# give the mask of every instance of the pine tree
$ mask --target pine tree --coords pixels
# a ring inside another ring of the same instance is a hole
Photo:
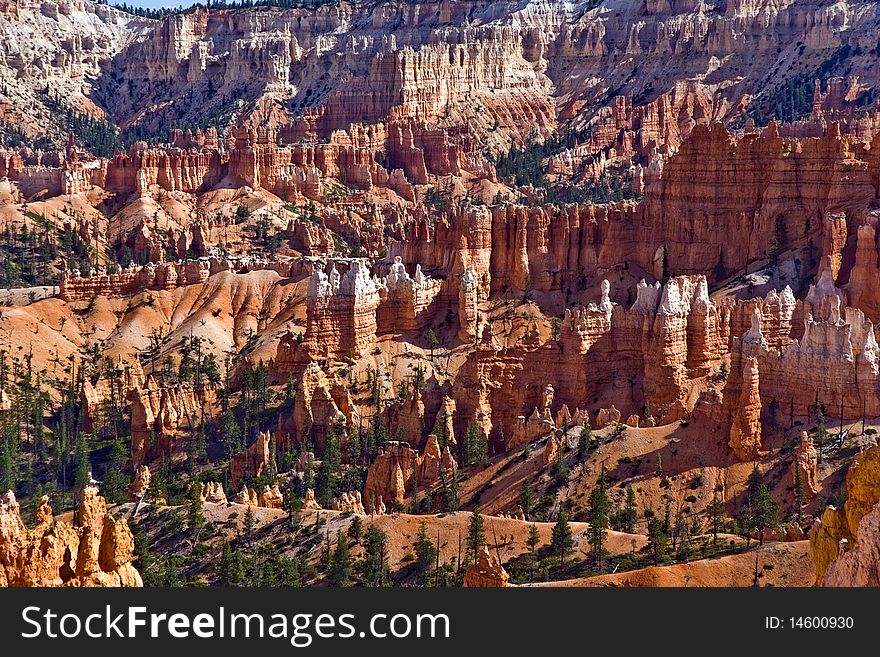
[[[76,471],[74,483],[77,495],[79,495],[84,488],[89,485],[91,477],[90,478],[91,471],[88,453],[86,445],[86,439],[85,434],[81,432],[78,437],[76,448]]]
[[[527,521],[534,502],[534,492],[531,483],[527,477],[522,483],[519,498],[519,504]]]
[[[347,587],[351,585],[351,562],[349,553],[348,538],[339,530],[336,536],[336,546],[332,558],[329,581],[331,586],[338,587]]]
[[[631,486],[627,486],[626,499],[624,506],[622,517],[623,522],[622,527],[623,531],[627,533],[635,533],[638,514],[636,503],[635,494]]]
[[[467,539],[467,546],[468,552],[472,555],[474,564],[478,562],[480,550],[485,543],[484,520],[480,512],[479,508],[475,508],[472,513],[469,521]]]
[[[662,563],[666,556],[668,536],[665,530],[663,521],[656,517],[651,517],[648,523],[648,548],[653,557],[654,564],[658,565]]]
[[[329,531],[325,532],[320,555],[320,564],[325,569],[329,569],[332,561],[332,554]]]
[[[359,516],[355,515],[352,520],[347,530],[347,534],[351,540],[356,543],[360,540],[362,528],[362,522]]]
[[[425,571],[434,563],[436,556],[436,550],[433,543],[428,536],[426,524],[421,521],[414,546],[414,550],[416,558],[416,565],[420,571]]]
[[[540,537],[536,525],[532,524],[529,527],[529,534],[527,540],[527,545],[529,548],[529,581],[531,582],[533,578],[533,573],[536,557],[535,552],[537,547],[540,543]]]
[[[767,485],[762,483],[759,488],[752,503],[753,517],[754,525],[758,529],[760,544],[763,545],[765,532],[766,530],[775,528],[779,523],[779,506],[774,499]]]
[[[551,537],[551,551],[559,557],[560,563],[564,565],[566,554],[571,551],[573,544],[573,538],[571,528],[568,519],[568,513],[564,503],[560,508],[557,520],[552,530]]]
[[[302,509],[302,482],[298,475],[294,475],[289,478],[287,487],[286,504],[288,515],[288,523],[290,528],[293,529],[297,526],[297,515]]]
[[[453,469],[451,477],[447,478],[441,469],[441,477],[443,484],[446,503],[446,512],[452,512],[457,511],[459,507],[459,494],[458,471],[457,467],[453,465]]]
[[[488,444],[487,439],[483,431],[479,429],[474,422],[468,428],[463,441],[465,463],[469,465],[476,464],[485,465],[489,462],[488,451]]]
[[[190,491],[190,496],[188,510],[188,528],[196,536],[199,529],[204,524],[203,505],[201,495],[202,485],[196,478],[192,483]]]
[[[713,498],[709,506],[709,510],[711,514],[713,538],[713,546],[717,547],[719,531],[724,508],[722,501],[713,493]]]
[[[253,534],[255,521],[254,517],[253,508],[251,505],[247,505],[247,508],[245,512],[245,535],[248,540],[251,539]]]
[[[585,424],[579,435],[577,451],[577,455],[576,457],[578,462],[584,462],[588,457],[592,448],[592,436],[589,424]]]
[[[372,523],[365,533],[363,544],[364,548],[363,567],[364,585],[374,587],[384,587],[387,583],[389,567],[388,558],[387,534]]]
[[[315,481],[315,497],[323,508],[330,508],[335,495],[335,491],[340,469],[340,453],[338,440],[335,429],[331,429],[327,434],[324,447],[324,451]]]
[[[553,470],[554,478],[558,484],[563,485],[567,482],[570,471],[569,465],[562,448],[560,448],[557,453]]]
[[[590,554],[597,566],[598,570],[602,571],[603,558],[605,551],[605,543],[609,521],[609,513],[610,503],[605,489],[604,468],[598,484],[591,492],[588,503],[588,521],[590,525],[588,539],[591,547]]]

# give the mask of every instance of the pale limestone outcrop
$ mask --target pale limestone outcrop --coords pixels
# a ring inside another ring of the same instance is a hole
[[[564,433],[557,431],[549,436],[542,454],[542,465],[549,465],[554,463],[565,448],[566,444],[566,437]]]
[[[259,500],[256,492],[245,484],[243,484],[242,487],[233,499],[233,503],[254,506],[259,506]]]
[[[313,489],[307,489],[303,502],[302,508],[305,510],[319,510],[322,508],[316,500]]]
[[[435,308],[435,303],[443,285],[442,281],[425,276],[420,265],[416,263],[414,275],[410,276],[400,256],[396,256],[387,276],[376,281],[381,300],[377,313],[377,325],[379,333],[422,330],[430,321]]]
[[[348,387],[332,372],[328,375],[317,362],[310,362],[302,372],[297,384],[293,413],[286,418],[279,418],[278,441],[280,446],[287,445],[290,440],[297,446],[308,442],[322,450],[328,432],[334,427],[343,426],[357,426],[359,414]],[[337,432],[337,438],[344,442],[345,436]]]
[[[620,423],[622,417],[620,411],[613,406],[606,408],[601,408],[598,413],[595,420],[595,428],[602,429],[611,425],[614,424]]]

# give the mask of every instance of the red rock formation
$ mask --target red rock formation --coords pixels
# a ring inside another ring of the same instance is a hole
[[[391,266],[388,276],[379,281],[379,292],[381,300],[377,315],[377,329],[379,333],[422,330],[436,314],[436,307],[435,303],[441,290],[442,282],[423,275],[420,265],[416,264],[414,277],[410,277],[399,255]]]
[[[386,424],[389,428],[390,434],[394,439],[417,447],[421,446],[424,427],[425,408],[420,390],[414,390],[406,399],[393,401],[385,410]]]
[[[877,585],[877,567],[878,505],[880,501],[880,448],[875,446],[863,452],[854,460],[846,475],[847,498],[842,510],[837,510],[832,506],[827,507],[820,519],[816,519],[809,533],[811,553],[816,568],[818,584],[832,586],[852,586]]]
[[[363,498],[364,506],[368,512],[373,513],[383,504],[389,505],[394,502],[403,503],[405,498],[414,492],[416,484],[421,492],[430,489],[444,478],[449,479],[457,465],[448,446],[441,452],[437,438],[431,434],[421,455],[406,444],[392,441],[384,448],[380,449],[376,459],[368,471]]]
[[[800,444],[797,448],[792,466],[792,481],[795,486],[801,485],[801,492],[807,495],[814,495],[819,492],[818,473],[817,475],[818,453],[814,446],[812,437],[805,430],[801,435]]]
[[[737,459],[744,461],[754,459],[761,449],[761,402],[759,382],[758,360],[754,357],[745,357],[735,373],[731,373],[724,391],[725,406],[731,418],[731,426],[728,443]]]
[[[333,373],[328,376],[314,360],[307,365],[301,375],[297,385],[293,413],[288,418],[280,420],[277,438],[280,446],[285,446],[290,441],[297,445],[309,443],[322,451],[328,431],[332,428],[339,426],[357,426],[359,415],[346,384]],[[346,436],[344,432],[337,432],[337,438],[344,444]]]
[[[479,556],[478,562],[468,567],[465,573],[463,584],[464,587],[472,588],[477,587],[504,587],[508,585],[509,576],[501,564],[497,556],[491,553],[486,546],[483,546]]]
[[[877,244],[876,229],[874,224],[864,224],[858,228],[855,256],[855,263],[850,273],[846,289],[850,304],[865,313],[866,317],[876,324],[880,319],[880,287],[875,282],[880,279],[880,263],[877,258],[880,253]],[[872,221],[876,221],[877,216],[871,216]]]
[[[346,272],[341,276],[333,264],[328,274],[316,269],[309,280],[307,303],[307,327],[302,347],[311,359],[332,359],[357,358],[363,356],[376,340],[376,312],[380,299],[376,284],[370,277],[366,259],[352,259]]]
[[[781,224],[787,241],[778,248],[785,249],[823,239],[828,223],[822,220],[828,212],[845,213],[848,221],[861,217],[868,202],[876,196],[877,158],[880,142],[867,151],[832,126],[819,138],[782,139],[774,123],[762,133],[750,132],[736,138],[718,122],[711,126],[695,125],[691,134],[664,166],[661,178],[648,187],[643,204],[583,205],[530,207],[499,205],[486,212],[470,208],[456,209],[453,221],[438,221],[433,228],[425,221],[415,221],[408,228],[405,241],[392,245],[391,253],[450,277],[459,275],[472,263],[481,281],[491,282],[492,291],[516,290],[555,291],[578,288],[582,281],[625,261],[661,278],[664,244],[673,274],[707,275],[711,283],[766,257]],[[729,241],[730,234],[748,236],[741,240]],[[806,226],[809,230],[797,232],[794,226]]]
[[[99,414],[109,409],[120,408],[124,403],[130,391],[144,385],[144,374],[139,362],[135,359],[133,363],[118,363],[109,378],[101,377],[93,384],[91,380],[85,380],[81,386],[79,398],[83,415],[83,430],[90,434],[96,427],[95,423],[99,418]]]
[[[133,389],[128,396],[131,406],[132,463],[135,467],[148,462],[164,454],[172,454],[179,446],[179,442],[190,429],[198,425],[201,417],[201,409],[213,400],[214,391],[207,388],[194,388],[187,383],[171,387],[160,387],[151,375],[147,380],[145,387]]]
[[[267,432],[259,432],[257,439],[253,444],[244,451],[233,455],[230,464],[230,479],[233,487],[237,488],[240,482],[261,476],[268,469],[271,459],[271,435]]]
[[[0,500],[0,586],[112,586],[139,587],[143,585],[140,575],[132,564],[134,545],[133,538],[125,519],[115,520],[107,511],[105,501],[94,487],[86,487],[82,492],[79,506],[72,526],[62,521],[55,521],[46,496],[41,499],[35,514],[36,521],[34,529],[28,531],[21,520],[19,506],[11,490]]]
[[[359,515],[366,515],[360,491],[355,490],[344,492],[332,501],[331,509],[346,513],[351,513]]]

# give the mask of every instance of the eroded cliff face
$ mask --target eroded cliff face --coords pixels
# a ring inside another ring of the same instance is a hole
[[[410,448],[406,443],[392,442],[380,450],[377,458],[368,470],[363,499],[363,507],[371,514],[386,508],[390,509],[395,503],[402,505],[404,501],[417,491],[421,494],[443,482],[451,482],[457,464],[448,446],[441,451],[437,437],[431,434],[422,453]]]
[[[809,533],[812,558],[816,566],[817,584],[828,586],[877,586],[880,581],[878,577],[878,517],[880,513],[880,448],[875,446],[860,454],[851,466],[846,476],[847,500],[839,510],[830,505],[815,522]]]
[[[94,103],[94,90],[111,59],[145,32],[150,22],[106,5],[83,0],[14,0],[4,5],[5,10],[0,12],[0,76],[4,89],[0,110],[0,118],[7,129],[11,124],[19,132],[30,137],[46,134],[59,140],[65,129],[57,120],[57,104],[74,109],[83,114],[103,115],[103,111]]]
[[[21,519],[19,506],[13,493],[8,491],[0,501],[0,587],[5,586],[112,586],[139,587],[143,585],[140,575],[132,564],[134,541],[125,519],[116,520],[107,511],[105,500],[94,486],[83,489],[73,525],[54,519],[46,497],[41,498],[35,513],[35,525],[33,529],[27,529]]]
[[[188,434],[203,421],[203,408],[214,400],[214,391],[203,387],[197,389],[187,383],[174,386],[161,386],[151,375],[143,388],[135,388],[130,392],[128,397],[131,402],[131,429],[132,441],[131,454],[132,462],[135,467],[165,455],[170,456],[184,448]]]

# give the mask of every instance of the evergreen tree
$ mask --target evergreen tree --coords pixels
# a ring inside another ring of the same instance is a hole
[[[560,508],[557,520],[552,530],[551,537],[551,551],[559,557],[560,563],[564,565],[566,554],[570,552],[573,546],[573,538],[571,528],[568,519],[568,513],[564,503]]]
[[[349,552],[348,539],[340,530],[336,536],[336,546],[332,558],[329,581],[331,586],[338,587],[347,587],[351,585],[351,562]]]
[[[457,467],[453,466],[452,476],[447,478],[441,469],[441,478],[443,483],[444,493],[446,501],[446,512],[452,512],[457,511],[459,507],[459,501],[458,497],[459,493],[458,472]]]
[[[578,462],[584,462],[588,457],[592,449],[592,434],[589,424],[585,424],[579,435],[577,451],[577,455],[576,457]]]
[[[439,446],[441,451],[445,449],[448,443],[449,435],[448,436],[447,426],[448,416],[445,410],[441,408],[441,410],[437,415],[432,433],[437,437]]]
[[[519,498],[519,504],[525,516],[526,520],[528,520],[534,501],[534,491],[528,478],[525,478],[522,483]]]
[[[286,504],[288,515],[288,523],[291,529],[296,528],[297,519],[297,515],[302,509],[302,496],[303,488],[302,481],[298,475],[289,476],[287,488]]]
[[[320,564],[325,570],[330,568],[332,560],[332,552],[330,540],[329,531],[325,532],[320,555]]]
[[[389,573],[388,558],[387,535],[374,524],[371,524],[365,534],[363,544],[364,548],[363,569],[364,585],[374,587],[386,587]]]
[[[360,540],[362,528],[362,522],[359,516],[355,515],[352,520],[348,528],[347,533],[350,539],[356,543]]]
[[[245,512],[245,535],[249,542],[253,534],[255,521],[254,517],[253,508],[251,505],[247,505],[247,508]]]
[[[763,545],[765,532],[766,530],[775,528],[779,523],[779,505],[774,499],[767,485],[762,483],[759,488],[752,503],[752,509],[754,525],[758,529],[760,544]]]
[[[188,526],[190,531],[197,535],[199,528],[204,524],[203,505],[201,495],[202,485],[196,478],[192,483],[190,491],[190,496],[188,508]]]
[[[590,554],[597,566],[598,570],[602,571],[603,558],[605,551],[605,543],[609,521],[610,502],[605,489],[604,468],[598,484],[591,492],[588,503],[588,521],[590,525],[588,539],[591,547]]]
[[[333,428],[328,432],[325,442],[324,451],[315,481],[315,489],[316,499],[323,508],[330,508],[335,495],[340,466],[340,455],[339,444],[335,429]]]
[[[428,536],[426,524],[421,521],[414,546],[416,558],[416,565],[420,571],[425,571],[434,563],[437,553],[433,543]]]
[[[622,517],[622,530],[627,533],[635,533],[638,514],[636,503],[635,494],[631,486],[627,486],[626,499],[624,506]]]
[[[110,446],[109,459],[107,469],[103,477],[102,484],[102,494],[109,503],[122,503],[127,501],[127,497],[126,490],[128,482],[126,477],[123,472],[127,457],[121,440],[113,440]]]
[[[553,470],[554,478],[559,485],[563,485],[567,483],[568,478],[570,471],[569,465],[567,459],[564,454],[564,450],[560,447],[557,453]]]
[[[527,540],[527,545],[529,548],[529,581],[531,582],[533,578],[533,573],[536,557],[535,552],[538,545],[540,545],[540,537],[537,528],[533,523],[529,527],[529,534]]]
[[[717,547],[718,539],[718,535],[723,515],[724,507],[722,501],[718,498],[716,494],[713,494],[713,498],[709,506],[709,510],[711,515],[713,538],[713,546]]]
[[[648,547],[649,551],[652,555],[655,565],[659,565],[665,560],[667,547],[668,536],[665,530],[663,521],[656,517],[650,517],[648,524]]]
[[[468,552],[472,555],[474,564],[478,562],[480,550],[485,543],[484,520],[480,512],[479,508],[475,508],[472,513],[469,521],[467,537],[467,546]]]
[[[485,465],[489,462],[488,451],[488,444],[487,439],[483,431],[479,429],[474,422],[468,428],[463,441],[464,461],[467,465],[479,464],[480,465]]]
[[[79,495],[84,488],[89,485],[91,478],[91,470],[88,452],[86,444],[86,437],[84,433],[80,432],[77,440],[75,461],[76,463],[76,471],[74,483],[77,495]]]

